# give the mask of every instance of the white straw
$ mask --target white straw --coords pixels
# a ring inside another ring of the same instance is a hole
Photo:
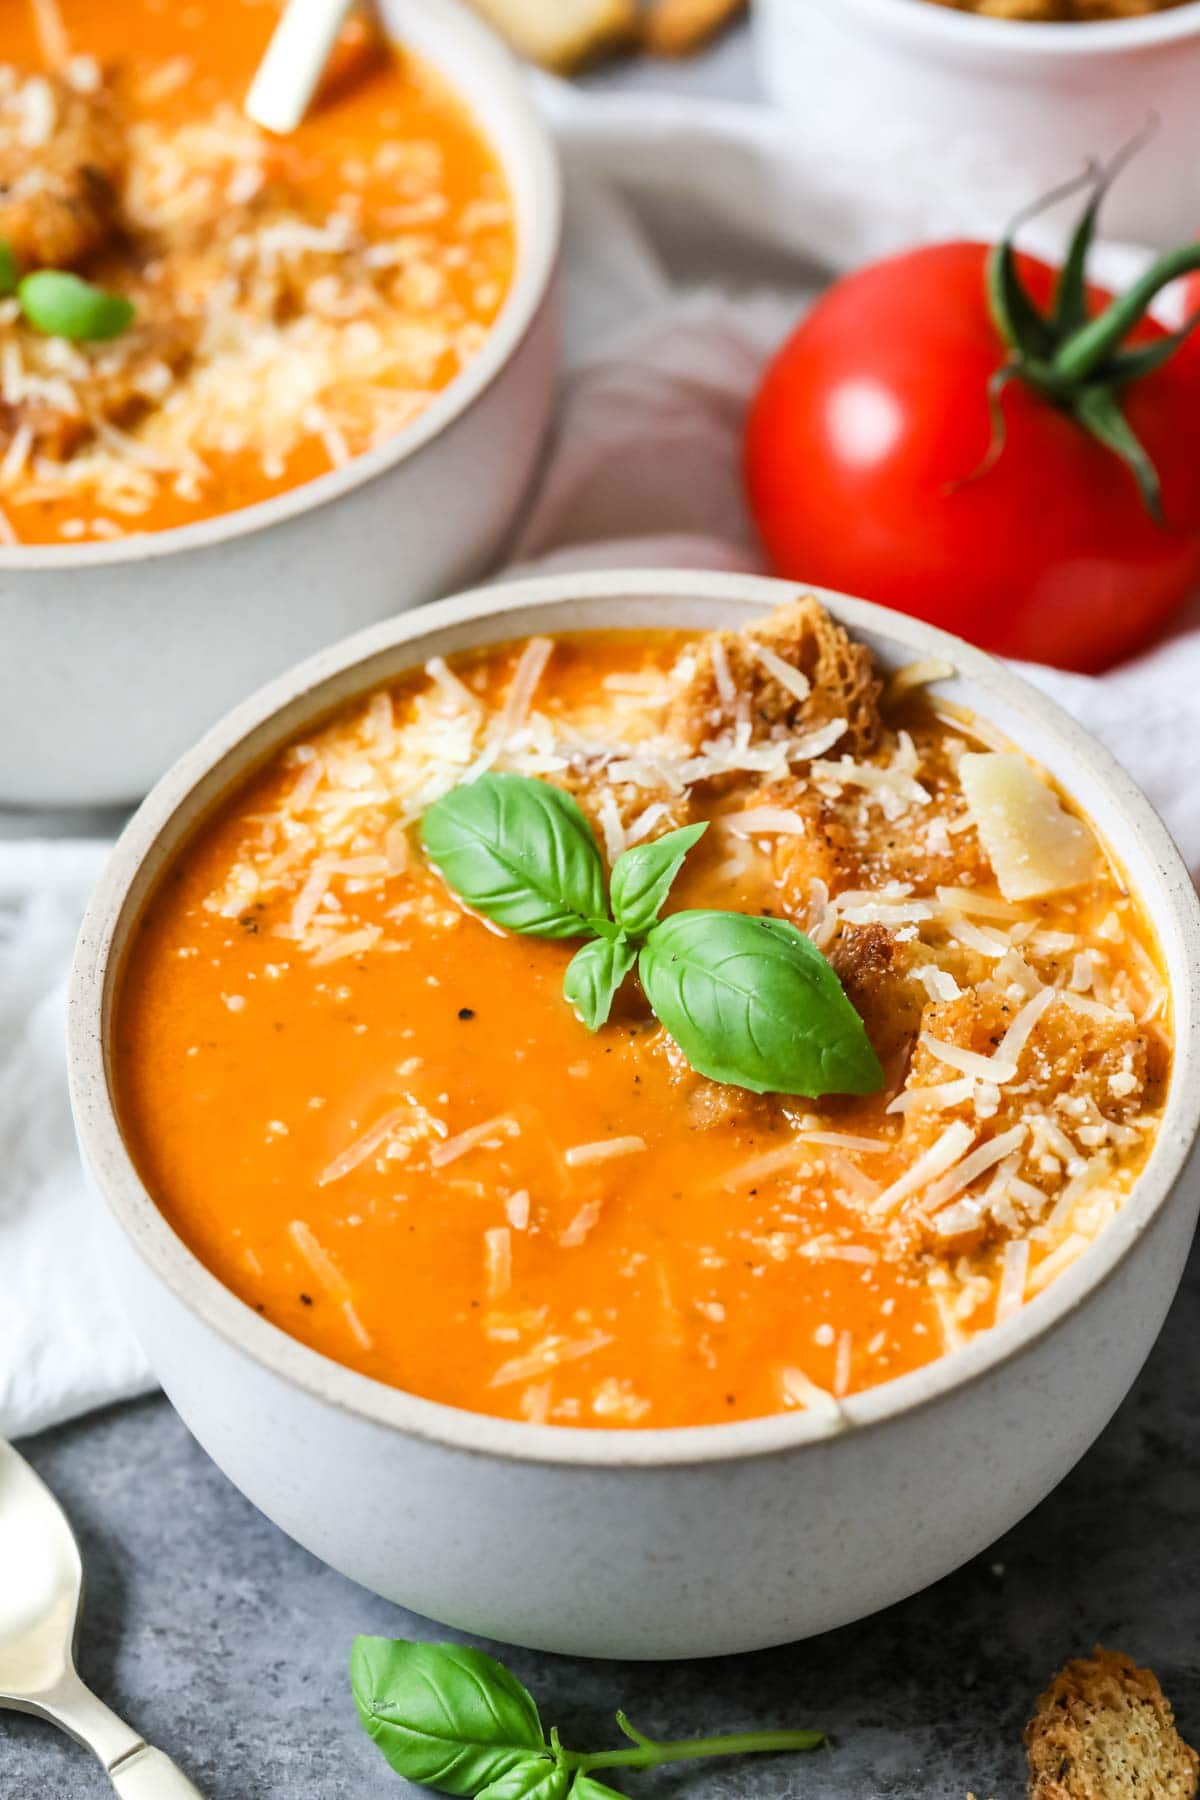
[[[304,117],[353,0],[288,0],[247,93],[244,109],[250,119],[267,130],[283,135],[293,131]]]

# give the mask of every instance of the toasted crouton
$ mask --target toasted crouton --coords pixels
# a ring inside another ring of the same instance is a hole
[[[631,42],[638,29],[638,10],[634,0],[472,0],[472,4],[520,53],[543,66],[561,72],[567,72],[603,52]]]
[[[745,0],[650,0],[650,4],[644,7],[640,34],[643,45],[656,54],[676,56],[689,54],[733,19],[744,8]]]
[[[111,243],[117,230],[118,187],[124,166],[125,140],[107,91],[82,94],[59,76],[36,75],[0,87],[0,234],[21,269],[74,267]]]
[[[859,755],[875,747],[881,726],[878,704],[881,687],[868,649],[852,641],[812,596],[807,596],[781,607],[764,620],[740,632],[716,633],[689,655],[695,665],[673,701],[667,729],[697,751],[705,742],[736,724],[735,700],[748,704],[748,718],[754,738],[768,736],[776,727],[797,735],[842,718],[847,726],[838,748]],[[767,666],[776,657],[807,682],[809,690],[803,700]],[[718,665],[723,654],[729,681]]]
[[[1129,1657],[1096,1646],[1091,1657],[1067,1662],[1040,1697],[1025,1734],[1029,1772],[1028,1800],[1192,1800],[1197,1793],[1200,1759],[1176,1732],[1172,1710],[1153,1671],[1138,1668]]]
[[[880,924],[845,925],[828,955],[849,1000],[863,1020],[867,1033],[885,1071],[902,1067],[919,1027],[926,996],[922,987],[910,974],[910,949]]]
[[[1110,1019],[1096,1018],[1074,1011],[1066,1001],[1055,1000],[1036,1025],[1026,1050],[1035,1091],[1045,1103],[1067,1094],[1088,1103],[1104,1118],[1122,1122],[1143,1108],[1147,1087],[1157,1079],[1147,1035],[1132,1021],[1115,1015]],[[951,1001],[928,1003],[920,1025],[925,1036],[986,1056],[994,1053],[1015,1013],[1016,1004],[1000,994],[982,997],[973,991]],[[952,1078],[956,1070],[942,1061],[931,1044],[922,1041],[914,1054],[908,1086],[922,1087]],[[1005,1090],[996,1117],[996,1130],[1018,1118],[1029,1095]]]

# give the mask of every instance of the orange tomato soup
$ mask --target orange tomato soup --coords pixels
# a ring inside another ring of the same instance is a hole
[[[509,291],[516,248],[510,200],[497,157],[440,75],[400,47],[383,46],[358,20],[348,25],[311,112],[292,135],[274,138],[245,119],[240,105],[280,11],[274,0],[6,0],[0,56],[0,235],[22,270],[64,268],[134,302],[133,323],[110,340],[78,342],[33,329],[14,297],[0,300],[0,536],[6,542],[70,542],[166,529],[258,502],[336,467],[404,428],[476,354]]]
[[[1151,935],[1119,875],[1069,809],[1060,815],[1076,864],[1042,872],[1042,896],[1006,899],[988,855],[995,824],[965,797],[963,769],[1027,769],[924,693],[920,670],[883,688],[868,658],[809,600],[742,634],[712,638],[604,633],[512,644],[429,669],[367,697],[276,757],[197,831],[151,899],[128,952],[115,1019],[118,1109],[141,1175],[171,1225],[220,1280],[285,1333],[377,1379],[464,1409],[571,1425],[652,1428],[738,1419],[794,1408],[835,1412],[844,1397],[927,1363],[1020,1308],[1085,1248],[1119,1207],[1153,1142],[1170,1062],[1169,1007]],[[470,913],[424,858],[416,826],[429,802],[488,767],[564,785],[582,805],[607,859],[689,821],[710,820],[667,902],[791,919],[828,957],[864,1023],[885,1075],[879,1094],[808,1099],[722,1086],[691,1069],[629,978],[606,1025],[590,1034],[561,996],[574,945],[512,935]],[[1033,774],[1046,806],[1065,804]]]

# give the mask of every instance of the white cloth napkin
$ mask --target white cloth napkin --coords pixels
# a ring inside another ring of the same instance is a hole
[[[568,169],[568,369],[552,453],[514,545],[514,561],[546,568],[608,564],[758,569],[762,565],[743,503],[738,472],[741,419],[764,357],[840,260],[839,248],[853,236],[811,207],[784,128],[765,111],[671,99],[587,97],[546,81],[543,101],[558,130]],[[67,1104],[62,1043],[64,981],[78,918],[107,846],[102,840],[53,841],[0,841],[0,1435],[27,1433],[152,1386],[152,1376],[113,1303],[93,1250]],[[1190,782],[1180,760],[1200,728],[1200,616],[1198,610],[1168,644],[1103,680],[1029,671],[1119,755],[1162,812],[1195,870],[1200,869],[1200,784]],[[1100,265],[1108,279],[1125,279],[1141,258],[1136,249],[1109,246]]]

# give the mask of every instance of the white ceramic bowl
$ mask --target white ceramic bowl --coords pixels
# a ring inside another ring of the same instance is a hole
[[[739,625],[796,592],[794,585],[732,575],[647,572],[564,576],[484,589],[368,631],[316,657],[236,709],[155,788],[122,837],[83,924],[70,997],[69,1055],[75,1117],[113,1275],[131,1321],[175,1407],[220,1467],[273,1521],[339,1570],[416,1611],[487,1636],[579,1655],[685,1657],[747,1650],[832,1628],[906,1596],[978,1552],[1048,1493],[1092,1442],[1132,1383],[1158,1332],[1183,1268],[1198,1209],[1193,1151],[1200,1114],[1200,911],[1185,868],[1155,813],[1109,756],[1051,703],[986,656],[927,626],[859,601],[821,597],[888,664],[946,656],[959,670],[944,692],[993,721],[1059,777],[1108,839],[1155,918],[1173,985],[1178,1047],[1165,1118],[1145,1173],[1117,1219],[1082,1257],[1018,1315],[962,1351],[846,1402],[847,1430],[800,1413],[691,1429],[613,1431],[539,1426],[486,1417],[411,1396],[335,1364],[272,1327],[216,1280],[174,1235],[142,1186],[123,1143],[111,1096],[110,1039],[115,978],[131,928],[152,885],[185,836],[228,787],[329,708],[429,658],[525,633],[593,627]]]
[[[138,797],[222,712],[275,673],[346,633],[481,575],[504,542],[528,484],[549,418],[558,361],[558,282],[561,200],[556,156],[515,62],[460,0],[379,0],[388,32],[438,68],[469,107],[500,158],[513,196],[519,249],[511,292],[478,355],[409,427],[344,467],[263,503],[184,527],[116,542],[0,549],[0,802],[60,806],[124,801]]]
[[[1200,0],[1143,17],[1075,24],[1022,23],[975,15],[919,0],[754,0],[757,61],[766,89],[791,115],[807,193],[844,216],[848,261],[932,237],[995,232],[1029,203],[1078,171],[1090,156],[1109,156],[1156,117],[1159,128],[1119,179],[1105,204],[1105,235],[1159,246],[1192,238],[1200,223]]]

